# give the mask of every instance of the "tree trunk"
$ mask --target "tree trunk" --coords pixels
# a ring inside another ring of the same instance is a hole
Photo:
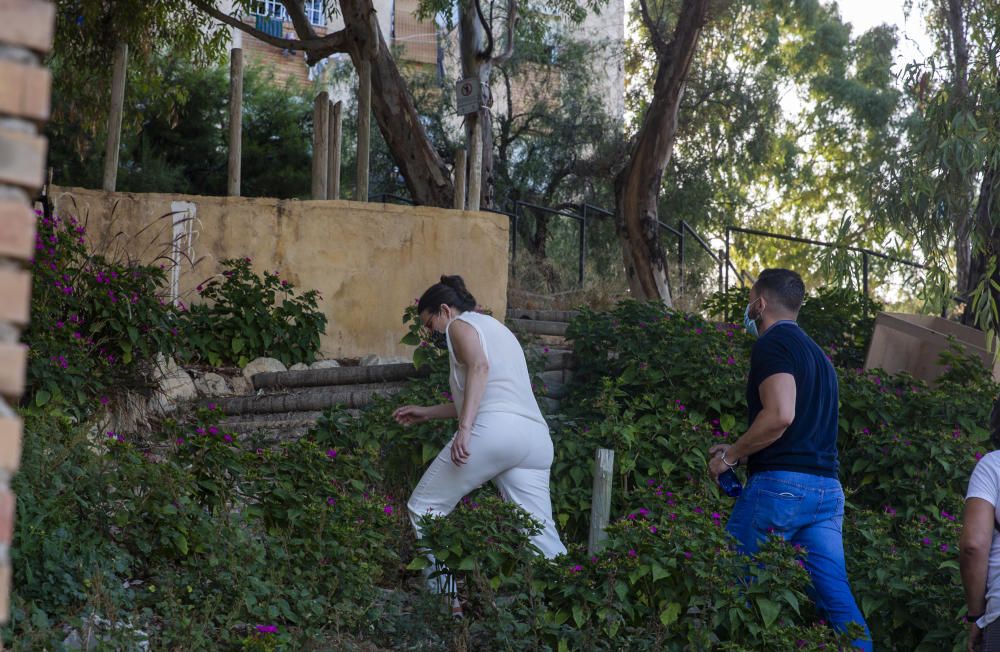
[[[217,9],[211,0],[191,0],[197,7],[207,14],[266,43],[286,49],[304,51],[307,55],[307,62],[311,65],[334,53],[348,53],[356,69],[365,59],[371,64],[372,112],[394,161],[399,168],[413,200],[418,204],[450,208],[453,203],[454,190],[450,172],[428,138],[407,86],[385,41],[377,22],[372,0],[340,0],[339,4],[345,27],[321,37],[317,35],[306,17],[302,0],[287,0],[284,5],[294,25],[298,39],[287,39],[267,34],[244,22]]]
[[[684,0],[672,40],[657,51],[657,72],[653,98],[647,109],[626,165],[615,180],[616,222],[622,245],[624,262],[631,292],[637,298],[656,299],[672,306],[665,256],[660,243],[657,210],[657,200],[664,170],[670,159],[677,134],[679,109],[689,70],[701,31],[708,19],[709,0]]]
[[[1000,225],[996,224],[992,214],[1000,211],[1000,172],[997,167],[987,165],[981,183],[975,213],[976,238],[977,244],[974,254],[970,257],[969,280],[969,298],[966,302],[962,317],[962,324],[981,328],[985,325],[976,323],[971,295],[987,273],[991,257],[1000,257]],[[1000,294],[989,282],[986,286],[993,295],[993,300],[1000,307]],[[996,270],[992,281],[1000,282],[1000,278],[996,278],[1000,270]]]
[[[340,4],[347,32],[352,43],[350,54],[356,69],[361,58],[368,58],[371,64],[372,100],[372,111],[388,148],[404,179],[412,199],[418,204],[450,208],[453,203],[454,189],[449,170],[429,140],[406,84],[374,18],[374,9],[371,0],[341,0]],[[368,42],[373,24],[377,43]]]
[[[971,236],[974,218],[970,209],[972,188],[968,181],[968,176],[963,170],[953,169],[949,171],[947,182],[951,198],[949,212],[953,216],[955,233],[954,247],[956,258],[956,291],[961,296],[965,296],[972,292],[976,279],[973,275]],[[969,60],[969,51],[965,28],[965,19],[962,0],[946,0],[946,6],[942,7],[948,27],[949,38],[951,43],[950,57],[952,66],[953,93],[951,102],[956,113],[967,110],[969,95],[968,68]]]
[[[463,0],[460,4],[459,38],[462,73],[463,78],[477,78],[489,90],[493,65],[487,50],[485,29],[479,17],[474,0]],[[481,208],[494,208],[495,190],[493,144],[493,123],[490,108],[486,107],[478,111],[478,117],[481,146],[480,192],[479,203]],[[466,143],[471,138],[472,120],[466,121]]]

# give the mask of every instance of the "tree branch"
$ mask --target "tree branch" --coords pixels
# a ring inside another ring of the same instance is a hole
[[[510,59],[514,50],[514,41],[515,29],[519,19],[517,12],[517,0],[508,0],[506,24],[506,42],[503,52],[493,59],[495,65],[502,65]]]
[[[494,38],[492,32],[492,28],[488,21],[486,20],[481,7],[480,0],[472,0],[476,9],[476,13],[483,27],[487,37],[487,46],[485,51],[481,53],[478,53],[478,57],[482,60],[490,61],[494,48]]]
[[[650,14],[646,0],[639,0],[641,18],[650,33],[653,47],[659,57],[664,57],[668,51],[668,44],[664,40],[659,28],[659,24],[653,20]]]
[[[221,22],[244,32],[261,41],[280,48],[292,50],[303,51],[307,53],[307,62],[311,65],[333,53],[349,53],[347,30],[342,29],[322,37],[317,37],[302,39],[287,39],[273,36],[255,28],[239,19],[220,11],[211,4],[202,0],[192,0],[193,4],[205,13]]]
[[[316,33],[305,13],[304,0],[283,0],[282,2],[293,25],[296,33],[300,39],[307,38],[316,38]]]

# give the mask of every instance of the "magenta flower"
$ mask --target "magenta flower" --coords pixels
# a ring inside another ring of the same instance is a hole
[[[99,398],[101,405],[108,405],[110,401],[110,400],[107,396],[103,396]]]
[[[215,426],[211,426],[208,428],[208,432],[213,435],[215,435],[219,432],[217,427]]]
[[[656,526],[650,526],[649,530],[650,530],[651,533],[655,534],[659,531],[658,530]]]
[[[582,566],[578,564],[577,564],[570,568],[570,572],[575,573],[583,570]]]
[[[691,552],[687,551],[686,550],[683,554],[684,558],[690,560],[693,556],[693,554]]]
[[[922,540],[922,544],[926,546],[928,546],[932,544],[931,538],[925,537]]]
[[[183,437],[180,437],[176,439],[176,444],[181,445],[182,445],[186,442],[185,441]]]
[[[259,633],[264,634],[277,633],[278,629],[276,625],[257,625],[255,630]]]
[[[336,499],[332,497],[328,497],[327,502],[328,506],[332,506],[336,505]]]
[[[232,443],[233,439],[231,435],[229,434],[225,434],[224,433],[223,438],[227,443]]]
[[[946,543],[940,545],[940,550],[943,552],[948,552],[949,548],[949,545]]]
[[[393,507],[390,505],[386,505],[383,510],[386,515],[392,515],[393,513]]]
[[[328,449],[326,453],[327,457],[331,459],[335,458],[338,454],[336,450],[332,449]]]
[[[634,549],[630,549],[628,552],[628,556],[633,558],[637,557],[637,553]]]

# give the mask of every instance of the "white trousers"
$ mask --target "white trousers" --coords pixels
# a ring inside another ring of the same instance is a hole
[[[564,553],[566,549],[559,537],[552,514],[549,484],[550,469],[553,459],[553,445],[546,425],[521,416],[507,413],[493,412],[479,414],[471,432],[468,461],[458,467],[451,461],[451,443],[445,445],[425,472],[408,501],[409,516],[419,539],[421,535],[418,519],[427,514],[442,516],[449,514],[463,497],[492,479],[503,498],[520,506],[542,525],[542,532],[531,540],[548,559]]]

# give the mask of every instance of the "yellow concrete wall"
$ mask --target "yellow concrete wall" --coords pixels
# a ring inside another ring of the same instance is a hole
[[[310,201],[194,196],[148,193],[108,193],[88,189],[52,187],[50,194],[57,215],[75,215],[86,222],[89,242],[98,251],[118,246],[147,262],[171,248],[175,230],[191,229],[178,239],[187,258],[180,263],[178,290],[182,301],[197,302],[196,286],[219,271],[218,259],[250,256],[255,271],[277,271],[300,289],[319,289],[329,326],[320,346],[326,357],[354,357],[369,354],[410,356],[412,349],[398,343],[404,333],[400,318],[404,309],[442,274],[461,274],[480,304],[503,316],[506,306],[508,251],[508,218],[490,213],[343,201]],[[185,201],[194,206],[194,219],[175,226],[169,213],[186,207]]]

